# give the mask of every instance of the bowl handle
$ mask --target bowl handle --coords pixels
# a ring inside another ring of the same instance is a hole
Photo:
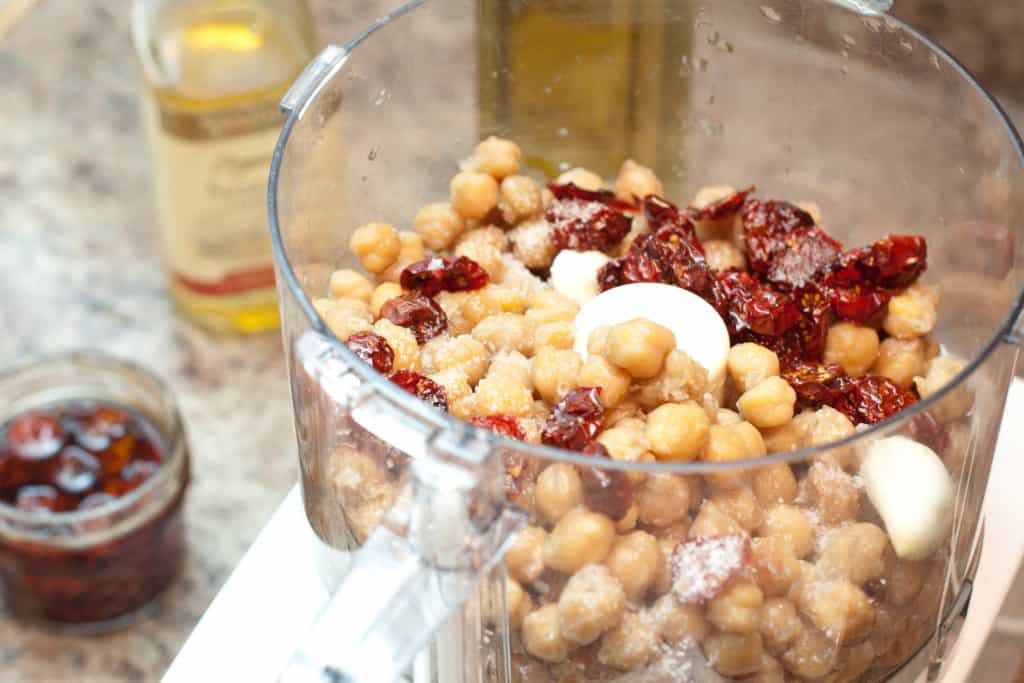
[[[354,419],[371,427],[377,436],[410,454],[408,483],[362,547],[354,553],[351,568],[278,679],[287,683],[391,682],[401,676],[443,623],[465,604],[483,578],[496,566],[527,519],[524,513],[506,502],[503,490],[503,458],[486,435],[458,422],[452,428],[434,431],[415,448],[398,436],[399,429],[386,430],[378,420],[388,411],[382,406],[374,410],[375,400],[360,402],[366,410]],[[329,345],[308,335],[295,345],[300,364],[332,399],[351,402],[352,388],[335,372],[344,366],[337,356],[327,351]]]

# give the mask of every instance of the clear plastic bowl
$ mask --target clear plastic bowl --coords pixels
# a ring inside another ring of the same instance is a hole
[[[936,335],[945,352],[969,361],[965,369],[944,389],[893,418],[831,445],[728,464],[608,464],[638,480],[666,475],[689,484],[693,493],[685,524],[695,524],[716,478],[750,483],[764,468],[785,465],[802,480],[818,460],[856,461],[874,442],[896,434],[936,444],[920,427],[927,414],[949,438],[941,456],[955,486],[955,515],[942,546],[919,562],[898,561],[887,547],[877,568],[850,568],[870,553],[860,537],[847,549],[809,548],[795,577],[762,591],[762,598],[789,601],[799,625],[788,641],[762,619],[754,632],[719,618],[689,641],[659,631],[642,668],[664,680],[719,680],[704,659],[728,679],[878,681],[940,672],[954,619],[965,611],[976,561],[982,499],[1019,343],[1024,193],[1020,139],[999,106],[951,56],[904,24],[863,4],[808,0],[645,3],[639,16],[628,1],[575,5],[580,21],[618,21],[633,32],[656,25],[663,36],[687,36],[682,55],[640,63],[637,51],[612,54],[580,45],[572,61],[546,64],[528,116],[508,105],[511,56],[543,49],[465,0],[411,2],[343,47],[330,47],[310,66],[282,104],[289,115],[271,168],[270,209],[307,516],[325,546],[359,552],[333,603],[292,664],[295,670],[328,665],[355,677],[387,678],[406,669],[422,646],[430,642],[431,664],[418,660],[413,675],[422,680],[591,680],[623,676],[597,644],[554,653],[547,663],[523,653],[522,614],[545,603],[544,591],[530,585],[525,607],[505,584],[504,550],[527,516],[502,496],[502,459],[520,457],[537,472],[554,463],[594,466],[578,454],[496,438],[423,405],[360,362],[333,336],[310,302],[325,295],[332,270],[359,265],[346,246],[355,227],[377,219],[406,227],[419,206],[448,197],[448,178],[481,138],[493,133],[517,140],[555,167],[594,145],[617,149],[636,129],[608,127],[595,140],[559,123],[577,117],[580,103],[565,94],[595,87],[594,72],[632,69],[631,107],[657,107],[653,147],[624,149],[658,171],[670,199],[685,202],[701,185],[757,183],[760,196],[816,201],[828,231],[848,245],[866,244],[891,232],[920,233],[928,239],[929,268],[924,280],[942,293]],[[829,553],[839,557],[840,573],[866,599],[870,612],[860,613],[833,593],[801,594],[802,574]],[[851,512],[837,512],[825,527],[884,523],[861,492]],[[521,1],[511,11],[565,10],[566,3]],[[796,504],[820,515],[831,492],[822,484],[811,501]],[[650,617],[659,589],[653,585],[632,609]],[[664,540],[688,532],[645,525]],[[434,632],[460,607],[439,640]],[[590,160],[606,176],[615,170]]]

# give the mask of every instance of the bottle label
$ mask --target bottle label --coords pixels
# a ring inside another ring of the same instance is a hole
[[[184,112],[161,107],[155,95],[146,92],[143,104],[153,163],[153,181],[163,251],[172,279],[182,288],[204,296],[234,295],[275,286],[266,204],[267,181],[271,159],[281,124],[275,101],[264,102],[249,107],[209,112]]]

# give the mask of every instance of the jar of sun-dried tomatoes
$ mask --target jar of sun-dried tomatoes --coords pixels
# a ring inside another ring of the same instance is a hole
[[[100,354],[75,353],[24,364],[0,375],[0,590],[7,608],[16,617],[37,620],[66,631],[97,633],[130,624],[150,606],[182,569],[185,551],[182,505],[189,480],[189,453],[181,419],[169,390],[157,377],[135,365]]]

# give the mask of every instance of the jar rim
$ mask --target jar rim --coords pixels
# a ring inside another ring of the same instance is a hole
[[[0,370],[0,385],[23,374],[60,363],[85,363],[100,371],[136,374],[153,388],[153,394],[167,411],[167,424],[155,424],[166,458],[154,474],[141,485],[124,495],[90,509],[65,512],[37,511],[25,511],[0,501],[0,520],[8,521],[38,529],[56,526],[77,525],[105,519],[127,509],[148,497],[172,477],[180,474],[182,461],[187,457],[187,442],[182,418],[174,395],[166,381],[141,364],[99,350],[78,350],[67,352],[31,356]],[[91,396],[80,396],[79,400],[90,400]]]

